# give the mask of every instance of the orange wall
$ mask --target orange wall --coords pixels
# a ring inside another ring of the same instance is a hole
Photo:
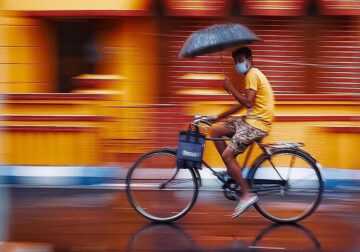
[[[112,100],[101,101],[94,109],[97,111],[85,110],[81,107],[60,109],[58,105],[42,105],[40,109],[33,109],[34,105],[30,102],[15,106],[15,110],[10,106],[3,108],[2,114],[30,114],[45,113],[61,115],[66,114],[87,115],[91,114],[112,116],[113,121],[99,123],[99,134],[84,136],[81,141],[87,143],[97,151],[126,154],[131,153],[139,154],[154,146],[150,142],[146,146],[141,143],[142,139],[155,136],[149,131],[167,133],[156,121],[162,121],[161,113],[154,116],[148,106],[159,102],[159,92],[167,83],[159,83],[159,51],[158,20],[148,17],[121,17],[102,20],[102,28],[97,31],[97,42],[100,46],[103,57],[96,70],[97,74],[108,74],[122,76],[112,84],[111,93]],[[56,72],[55,43],[50,23],[43,20],[12,16],[4,16],[0,20],[0,92],[19,92],[23,93],[54,92]],[[306,147],[325,167],[360,169],[356,157],[360,155],[358,146],[360,133],[335,132],[331,129],[339,126],[359,129],[360,125],[358,121],[342,121],[334,122],[330,120],[325,122],[276,122],[268,141],[305,141]],[[359,102],[315,102],[306,103],[277,102],[276,115],[291,115],[295,116],[314,115],[339,115],[360,116]],[[205,115],[217,113],[229,105],[226,101],[213,102],[210,96],[207,102],[194,102],[191,98],[184,108],[186,116],[201,114]],[[21,145],[21,141],[15,140],[23,137],[22,133],[6,134],[4,144],[14,151],[17,163],[27,164],[29,156],[22,156],[23,149],[14,147],[10,144]],[[65,149],[67,144],[76,141],[78,135],[66,136],[59,135],[45,136],[40,141],[45,145],[51,145],[55,138]],[[216,166],[223,165],[211,144],[207,148],[206,157]],[[71,152],[64,150],[64,164],[72,164]],[[35,134],[26,135],[27,143],[27,150],[31,150],[31,142],[36,139]],[[17,122],[35,125],[45,125],[49,122]],[[117,143],[103,149],[99,148],[106,142]],[[143,148],[133,148],[134,144],[128,145],[124,142],[139,143]],[[179,115],[174,110],[170,120],[175,121]],[[75,122],[66,122],[66,126],[74,126]],[[96,161],[88,159],[81,162],[93,163]],[[86,125],[92,125],[91,121],[82,123]],[[187,126],[179,124],[179,130]],[[158,138],[158,142],[165,141],[164,138]],[[4,159],[10,162],[14,159]]]
[[[153,103],[157,102],[158,86],[158,39],[156,35],[157,31],[157,22],[154,18],[138,17],[126,17],[102,21],[102,27],[98,32],[98,42],[102,48],[103,58],[99,65],[97,72],[103,74],[114,74],[119,75],[124,79],[115,84],[114,89],[122,92],[123,100],[127,105],[132,103],[139,104]]]
[[[34,19],[18,17],[7,17],[0,18],[0,92],[4,93],[33,92],[54,92],[55,88],[55,65],[54,44],[50,25],[45,21]]]

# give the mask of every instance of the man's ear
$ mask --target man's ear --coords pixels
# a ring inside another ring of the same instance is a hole
[[[252,64],[252,58],[250,57],[246,59],[246,64],[247,66],[251,66]]]
[[[249,65],[252,66],[253,64],[253,57],[252,56],[248,58]]]

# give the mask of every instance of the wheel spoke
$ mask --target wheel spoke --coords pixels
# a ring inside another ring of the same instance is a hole
[[[275,195],[280,193],[280,190],[277,188],[272,188],[274,189],[262,190],[256,192],[259,197],[262,197]]]
[[[287,180],[288,181],[290,177],[292,169],[290,169],[294,167],[293,166],[295,162],[295,157],[294,154],[291,158],[291,159],[288,171]]]
[[[273,163],[274,162],[270,159],[272,158],[270,158],[268,159],[272,167],[275,171],[281,180],[284,180],[279,172],[276,167]]]
[[[193,182],[193,179],[185,179],[181,180],[177,180],[173,181],[175,180],[169,182],[169,183],[166,184],[169,185],[178,185],[186,183]]]

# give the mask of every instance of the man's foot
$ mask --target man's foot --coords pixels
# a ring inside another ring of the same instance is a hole
[[[235,218],[239,216],[245,212],[254,204],[258,201],[258,197],[255,195],[251,195],[251,196],[245,199],[241,199],[235,209],[233,213],[232,218]]]
[[[223,172],[218,172],[217,174],[218,178],[225,182],[226,182],[231,179],[231,176],[225,171],[221,171]]]

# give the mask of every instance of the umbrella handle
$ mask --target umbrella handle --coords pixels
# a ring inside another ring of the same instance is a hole
[[[226,75],[225,74],[224,66],[223,61],[222,54],[220,50],[220,52],[221,60],[223,73],[224,75],[224,79]]]

